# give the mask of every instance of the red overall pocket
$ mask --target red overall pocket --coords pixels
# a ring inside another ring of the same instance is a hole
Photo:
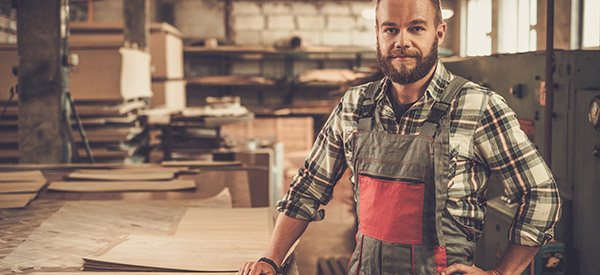
[[[422,183],[417,183],[391,180],[377,179],[362,175],[358,175],[360,193],[359,218],[361,234],[386,242],[406,244],[422,244],[422,227],[423,205],[425,185]]]

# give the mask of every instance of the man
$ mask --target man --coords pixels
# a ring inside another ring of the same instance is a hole
[[[279,215],[270,244],[259,261],[244,263],[239,274],[275,274],[289,248],[303,232],[309,222],[323,219],[324,213],[318,207],[330,200],[334,186],[347,167],[351,169],[359,223],[356,248],[351,258],[349,268],[351,274],[520,274],[532,259],[540,246],[552,238],[554,227],[560,215],[560,200],[554,179],[534,147],[520,129],[515,114],[498,94],[470,82],[466,83],[446,70],[437,57],[437,48],[443,40],[447,25],[442,21],[439,0],[382,0],[377,3],[376,24],[378,61],[385,77],[380,81],[352,88],[343,97],[322,129],[309,156],[292,183],[289,192],[278,204]],[[509,198],[520,203],[509,232],[509,243],[502,258],[493,270],[485,271],[473,266],[475,242],[481,233],[485,211],[485,196],[488,180],[493,175],[501,179]]]

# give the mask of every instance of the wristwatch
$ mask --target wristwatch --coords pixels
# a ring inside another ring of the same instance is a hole
[[[264,257],[261,258],[257,261],[260,262],[264,262],[272,266],[275,271],[275,275],[282,275],[282,274],[279,268],[275,263],[275,262],[268,258]]]

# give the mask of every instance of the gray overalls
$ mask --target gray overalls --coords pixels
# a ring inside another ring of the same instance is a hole
[[[375,103],[373,97],[379,88],[378,82],[370,83],[366,91],[357,128],[351,141],[353,152],[350,160],[354,179],[359,229],[356,238],[357,244],[349,264],[349,274],[437,274],[446,267],[455,263],[473,265],[475,240],[479,232],[458,224],[446,209],[449,157],[449,118],[445,115],[450,108],[450,103],[465,83],[466,79],[456,76],[443,93],[441,100],[435,103],[419,135],[399,135],[385,133],[378,114],[375,110]]]

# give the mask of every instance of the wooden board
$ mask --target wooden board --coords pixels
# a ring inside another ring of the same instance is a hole
[[[20,208],[24,208],[29,202],[37,196],[37,193],[25,193],[21,194],[0,194],[0,209]]]
[[[46,183],[45,179],[44,181],[38,181],[24,182],[26,181],[18,182],[0,182],[0,194],[17,193],[27,193],[38,192]]]
[[[122,191],[163,191],[176,190],[193,189],[197,186],[193,180],[173,180],[171,181],[59,181],[53,182],[49,185],[48,190],[58,191],[81,192],[99,192]]]
[[[268,208],[247,208],[225,209],[211,209],[189,208],[178,225],[175,236],[199,239],[209,238],[218,240],[223,239],[231,239],[235,242],[244,243],[246,239],[251,239],[257,243],[261,243],[257,249],[260,250],[265,248],[270,238],[273,226],[272,214]],[[242,229],[243,234],[240,233]]]
[[[91,171],[86,171],[85,173],[75,172],[69,173],[65,178],[69,179],[92,180],[115,181],[141,181],[164,180],[169,180],[174,178],[174,172],[152,171],[141,172],[137,171],[133,172],[127,172],[127,169],[118,173],[114,173],[113,171],[100,171],[95,173]]]
[[[160,164],[166,167],[186,167],[184,166],[193,167],[213,167],[236,166],[241,166],[242,164],[241,162],[237,161],[164,161]]]
[[[45,182],[45,179],[41,171],[37,170],[33,170],[35,171],[27,171],[5,172],[0,172],[0,183],[7,182],[34,181],[39,181],[44,180]]]
[[[99,174],[103,173],[120,174],[136,174],[155,173],[159,172],[164,173],[169,173],[192,172],[198,172],[190,170],[186,167],[165,167],[158,166],[154,167],[142,167],[138,168],[106,169],[81,169],[73,171],[82,174]]]
[[[131,235],[125,240],[101,252],[99,256],[85,258],[84,269],[104,270],[179,271],[237,271],[243,262],[259,258],[268,243],[272,229],[272,216],[268,208],[215,209],[207,208],[188,208],[177,228],[174,236],[153,236]]]
[[[215,239],[205,235],[203,239],[181,238],[170,236],[153,236],[131,235],[124,241],[116,245],[106,253],[96,257],[84,257],[84,271],[90,267],[97,268],[107,265],[107,270],[122,270],[191,271],[234,272],[238,270],[243,262],[259,259],[265,247],[265,243],[261,241],[256,241],[249,238],[240,243],[237,239]]]

